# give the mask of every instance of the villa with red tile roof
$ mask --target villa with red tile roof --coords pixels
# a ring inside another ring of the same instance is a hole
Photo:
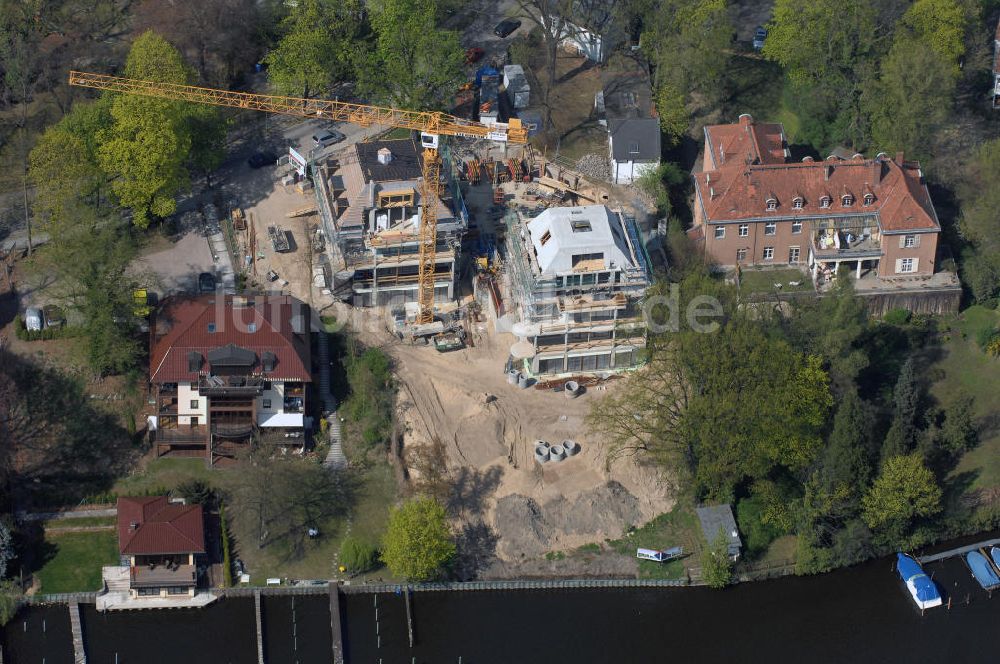
[[[737,124],[705,126],[705,144],[702,170],[695,174],[694,224],[689,234],[703,244],[705,255],[721,267],[781,265],[807,266],[815,284],[830,283],[841,265],[847,265],[858,280],[865,276],[897,282],[933,275],[941,228],[918,162],[906,161],[901,153],[892,158],[881,153],[872,160],[859,155],[849,159],[831,157],[819,162],[809,157],[792,163],[781,123],[756,123],[750,115],[741,115]]]
[[[310,368],[309,307],[289,296],[212,294],[195,297],[180,297],[167,300],[150,320],[150,384],[156,403],[156,415],[150,418],[157,455],[203,456],[209,465],[233,458],[255,441],[301,448],[304,444],[306,385],[312,382]]]
[[[170,502],[166,496],[148,497],[119,497],[117,520],[119,548],[123,561],[128,560],[128,588],[131,598],[194,596],[198,580],[198,559],[206,554],[203,514],[201,505],[189,505]]]

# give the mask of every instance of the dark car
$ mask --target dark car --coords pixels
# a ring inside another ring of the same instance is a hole
[[[516,19],[505,19],[498,24],[494,29],[494,33],[497,37],[506,38],[521,26],[521,21]]]
[[[250,156],[247,162],[250,167],[256,169],[275,164],[278,158],[275,153],[268,151],[259,151]]]
[[[65,317],[61,308],[56,305],[45,305],[42,309],[44,319],[45,327],[60,327],[66,324]]]
[[[211,273],[205,272],[198,275],[198,290],[202,293],[211,293],[215,291],[216,285],[216,281],[215,276]]]
[[[754,49],[758,51],[762,50],[766,40],[767,34],[767,30],[762,26],[758,26],[755,31],[752,43]]]

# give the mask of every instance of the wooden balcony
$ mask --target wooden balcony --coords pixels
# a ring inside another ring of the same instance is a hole
[[[196,566],[187,564],[168,565],[161,564],[157,565],[138,565],[131,567],[130,580],[132,588],[155,587],[195,587],[197,583],[197,571]]]
[[[201,395],[212,397],[231,396],[259,396],[263,391],[264,378],[259,376],[199,376],[198,390]]]

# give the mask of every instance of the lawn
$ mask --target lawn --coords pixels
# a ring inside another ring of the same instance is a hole
[[[745,269],[741,271],[740,282],[741,290],[746,293],[810,292],[813,288],[810,278],[799,269],[791,268],[780,268],[778,269]],[[791,285],[794,281],[799,285]],[[781,284],[779,289],[775,284]]]
[[[116,523],[116,517],[112,516],[94,516],[92,517],[85,517],[54,519],[43,522],[43,527],[46,531],[61,530],[84,527],[107,526],[114,526]]]
[[[240,557],[250,570],[252,585],[264,585],[269,577],[301,579],[328,579],[339,575],[337,568],[341,543],[348,533],[370,544],[378,546],[387,522],[389,507],[395,502],[397,494],[395,480],[391,466],[387,463],[380,463],[372,466],[363,475],[361,492],[349,518],[334,520],[322,527],[320,537],[307,543],[306,550],[301,557],[289,559],[285,552],[272,546],[262,550],[251,544],[237,547],[234,557]],[[382,568],[366,576],[389,577],[388,571]]]
[[[939,373],[939,377],[931,388],[931,394],[946,406],[958,395],[964,392],[975,397],[974,414],[980,427],[981,437],[979,445],[964,455],[955,470],[954,474],[971,473],[976,475],[969,489],[980,489],[1000,486],[1000,429],[995,421],[1000,410],[1000,359],[988,357],[978,346],[975,339],[977,329],[1000,322],[997,312],[981,307],[970,307],[955,320],[953,328],[957,333],[947,335],[942,348],[943,355],[934,367]]]
[[[225,470],[212,470],[206,467],[204,459],[196,458],[164,458],[150,460],[143,469],[127,477],[120,479],[112,490],[118,495],[145,495],[154,490],[170,490],[191,479],[200,479],[211,485],[219,486],[220,482],[219,473],[225,473]]]
[[[621,554],[634,556],[637,548],[664,549],[676,546],[683,546],[686,556],[668,563],[659,563],[643,560],[639,560],[639,578],[654,578],[675,579],[684,577],[686,567],[700,565],[698,555],[704,545],[699,523],[693,508],[686,504],[678,503],[671,512],[661,514],[640,528],[631,530],[621,539],[610,541],[609,545]]]
[[[116,533],[112,530],[107,531],[59,533],[51,531],[46,533],[46,545],[54,548],[54,554],[37,573],[41,583],[41,592],[46,594],[91,591],[99,590],[101,586],[101,566],[116,564],[119,559]]]

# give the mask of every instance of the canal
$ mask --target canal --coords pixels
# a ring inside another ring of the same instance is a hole
[[[414,646],[409,645],[404,596],[393,593],[352,593],[341,596],[347,664],[433,663],[498,664],[641,662],[676,660],[714,662],[738,659],[749,661],[868,662],[995,662],[1000,651],[1000,592],[993,599],[972,584],[961,560],[951,559],[928,566],[952,601],[952,609],[936,608],[921,615],[898,580],[889,559],[884,559],[814,577],[789,577],[716,591],[705,588],[660,588],[417,592],[412,595]],[[204,664],[257,662],[257,641],[252,597],[226,598],[202,610],[156,610],[99,614],[89,605],[82,616],[89,664]],[[266,664],[302,664],[331,661],[330,614],[327,596],[265,597],[262,603],[263,638]],[[7,625],[2,634],[4,664],[60,664],[74,661],[65,606],[29,608]]]

